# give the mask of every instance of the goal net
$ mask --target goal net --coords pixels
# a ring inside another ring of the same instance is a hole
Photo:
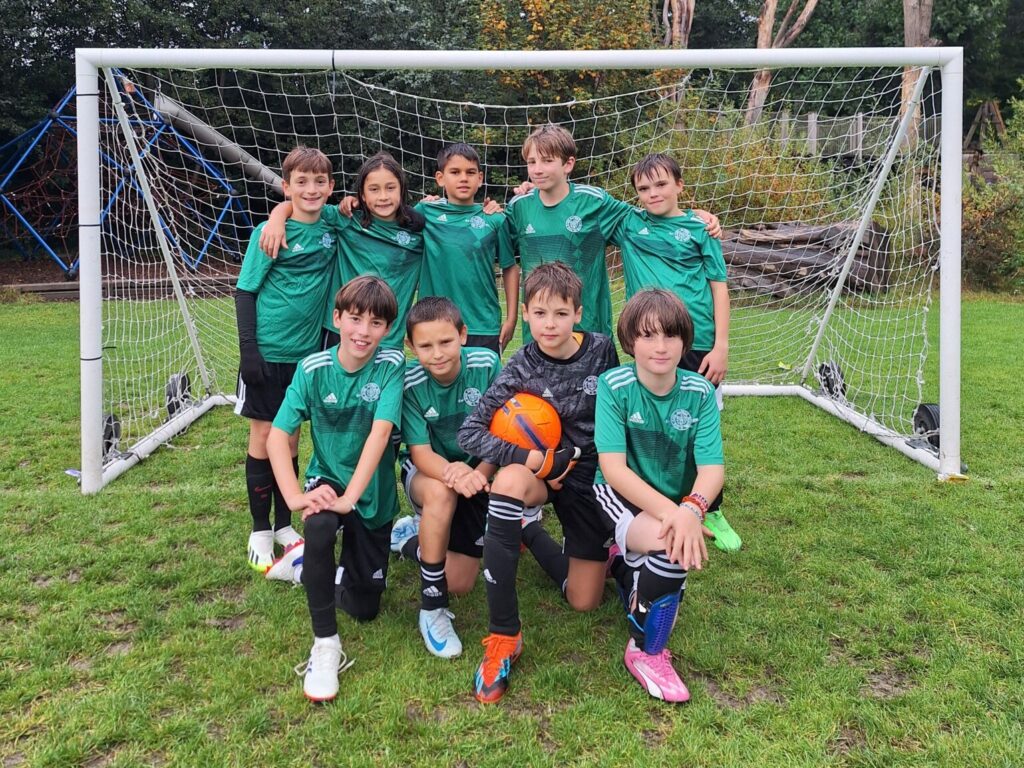
[[[959,369],[949,362],[942,370],[945,410],[939,408],[939,356],[929,344],[930,310],[956,313],[943,327],[943,347],[959,329],[958,259],[959,202],[959,173],[943,173],[944,136],[959,129],[959,83],[951,72],[958,50],[892,51],[873,56],[851,51],[788,52],[802,61],[772,58],[778,51],[745,51],[733,61],[712,52],[608,52],[603,67],[627,86],[608,96],[592,53],[504,55],[469,52],[452,53],[450,67],[488,67],[497,82],[515,84],[560,68],[579,81],[572,100],[531,104],[435,99],[434,89],[381,66],[415,68],[423,53],[353,60],[344,68],[330,52],[229,52],[222,66],[210,51],[79,52],[79,123],[94,123],[80,138],[83,386],[83,491],[94,491],[180,432],[212,406],[233,402],[238,360],[232,291],[252,228],[282,199],[279,172],[282,159],[297,143],[320,148],[334,161],[337,197],[350,193],[362,159],[382,150],[392,153],[409,175],[411,202],[438,192],[433,181],[437,151],[445,144],[464,141],[479,149],[487,178],[482,193],[502,203],[527,176],[519,147],[532,128],[551,121],[571,130],[580,152],[572,180],[601,187],[617,198],[635,203],[628,169],[650,151],[670,152],[682,165],[687,205],[712,211],[722,219],[732,310],[726,394],[793,395],[805,398],[947,476],[959,473]],[[620,255],[609,247],[607,259],[615,315],[625,301]],[[955,271],[937,303],[940,263]],[[522,98],[510,84],[508,100]]]

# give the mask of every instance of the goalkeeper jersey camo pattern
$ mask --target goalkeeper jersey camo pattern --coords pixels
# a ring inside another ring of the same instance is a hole
[[[259,239],[266,222],[259,224],[252,233],[242,264],[236,288],[256,295],[256,337],[260,352],[266,361],[277,363],[295,363],[320,348],[320,321],[336,259],[336,233],[322,218],[311,224],[288,219],[284,228],[289,248],[281,251],[276,259],[272,259],[259,248]]]
[[[600,453],[624,453],[629,467],[660,493],[677,502],[692,491],[697,465],[722,465],[723,459],[719,412],[713,386],[699,374],[678,369],[676,376],[676,385],[664,396],[655,395],[637,380],[635,363],[607,371],[599,378],[596,411],[595,444]],[[599,469],[594,482],[607,483]]]
[[[418,203],[415,209],[425,216],[423,265],[419,286],[419,296],[446,296],[459,308],[470,335],[499,335],[502,313],[497,288],[494,267],[496,261],[502,270],[514,266],[515,258],[509,230],[505,224],[505,214],[484,214],[482,204],[458,205],[442,200]]]
[[[307,356],[298,366],[272,425],[291,434],[305,421],[310,421],[313,453],[306,471],[306,478],[321,477],[347,487],[356,467],[374,421],[382,419],[400,427],[405,358],[399,350],[380,349],[372,360],[357,371],[347,372],[338,362],[338,346]],[[375,529],[391,521],[398,504],[392,453],[389,448],[355,507],[367,528]]]
[[[361,215],[358,211],[351,219],[342,215],[334,205],[324,208],[324,218],[335,227],[338,237],[338,257],[333,274],[327,310],[324,316],[323,328],[336,332],[333,322],[334,298],[339,288],[354,278],[365,275],[374,275],[383,279],[395,293],[398,305],[398,316],[382,342],[381,346],[401,349],[405,332],[405,318],[413,302],[420,274],[423,251],[423,233],[414,233],[400,227],[394,222],[373,219],[369,227],[361,226]]]
[[[605,371],[618,365],[617,354],[610,338],[602,334],[583,333],[579,350],[570,358],[563,360],[553,358],[543,353],[535,342],[522,347],[511,358],[459,430],[459,445],[469,454],[499,466],[511,464],[515,446],[492,435],[488,428],[494,412],[516,393],[527,392],[546,399],[559,414],[562,427],[562,442],[581,448],[582,454],[580,462],[566,478],[566,483],[587,487],[592,483],[597,460],[594,444],[594,418],[598,376]]]
[[[521,263],[523,282],[532,270],[542,263],[560,261],[569,265],[579,277],[583,284],[581,329],[612,336],[612,311],[605,257],[606,244],[622,220],[632,208],[627,204],[613,198],[600,188],[571,182],[568,195],[556,205],[548,206],[542,202],[538,190],[514,197],[509,203],[505,212]],[[524,341],[531,339],[528,326],[523,324]]]
[[[402,441],[408,446],[429,444],[433,451],[450,462],[459,461],[475,465],[478,461],[463,450],[457,440],[458,430],[501,370],[500,360],[492,350],[464,346],[461,353],[461,366],[459,374],[451,384],[443,385],[436,380],[417,361],[410,361],[406,367],[402,413]]]
[[[678,217],[654,216],[641,209],[632,209],[632,213],[624,218],[610,240],[621,248],[627,298],[645,288],[662,288],[673,292],[687,305],[696,330],[692,349],[707,351],[713,349],[715,338],[713,301],[709,281],[726,282],[726,268],[720,241],[707,234],[705,222],[689,211]]]

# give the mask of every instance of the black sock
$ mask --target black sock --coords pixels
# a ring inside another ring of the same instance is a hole
[[[564,595],[569,566],[569,560],[560,547],[542,526],[538,520],[525,526],[522,530],[522,540],[545,572],[549,576]]]
[[[416,562],[420,562],[419,545],[419,540],[418,535],[414,535],[405,541],[401,548],[400,553],[404,559],[410,560]]]
[[[632,620],[628,622],[631,635],[640,648],[644,648],[644,628],[650,605],[659,598],[679,591],[681,600],[685,590],[686,572],[678,563],[670,563],[666,553],[650,554],[644,565],[640,568],[636,582],[636,604],[631,613]]]
[[[421,560],[421,606],[423,610],[432,610],[448,607],[449,603],[448,587],[445,572],[445,561],[443,560],[439,563],[426,563]]]
[[[274,531],[291,526],[292,522],[292,514],[275,481],[274,490]],[[299,465],[297,457],[292,457],[292,466],[297,478],[299,476]]]
[[[250,512],[252,517],[252,531],[258,531],[271,530],[270,517],[271,506],[276,484],[269,459],[259,459],[247,454],[245,469]]]
[[[523,504],[522,500],[493,493],[489,497],[487,524],[484,540],[483,559],[485,584],[490,618],[489,628],[492,633],[516,635],[521,629],[516,588],[516,577],[521,539]]]

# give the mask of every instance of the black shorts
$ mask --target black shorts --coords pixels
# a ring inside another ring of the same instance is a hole
[[[481,492],[472,497],[458,496],[449,534],[448,551],[479,559],[483,556],[483,537],[485,532],[488,502],[488,493]],[[401,481],[410,504],[416,515],[420,515],[423,510],[411,499],[410,488],[411,479],[418,471],[409,459],[401,465]]]
[[[298,363],[277,363],[267,362],[268,374],[260,385],[253,386],[247,385],[238,374],[235,413],[250,419],[268,422],[273,421],[283,401],[285,393],[293,378]]]
[[[576,484],[566,484],[560,490],[548,489],[548,502],[551,503],[560,522],[564,536],[563,551],[566,556],[583,560],[604,562],[607,558],[608,549],[613,539],[614,528],[598,506],[592,485],[582,487]]]
[[[359,514],[342,515],[321,513],[307,519],[305,530],[307,538],[310,530],[309,521],[316,517],[336,520],[336,526],[328,526],[325,535],[337,535],[340,528],[341,549],[336,580],[336,605],[357,620],[368,620],[374,618],[379,611],[381,596],[385,589],[390,557],[390,537],[392,526],[391,522],[377,529],[368,529]],[[324,479],[317,479],[306,484],[307,491],[325,483],[331,485],[340,497],[344,492],[344,487]]]
[[[469,347],[477,347],[489,349],[493,351],[500,356],[501,352],[499,341],[499,335],[468,335],[464,346]]]
[[[701,363],[704,357],[709,354],[709,350],[704,350],[690,349],[682,357],[678,366],[681,369],[697,373]]]

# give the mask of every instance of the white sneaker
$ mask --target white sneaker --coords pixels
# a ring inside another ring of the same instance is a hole
[[[274,543],[274,536],[272,530],[256,531],[251,533],[248,542],[248,560],[251,567],[261,573],[265,573],[272,565],[274,561],[273,551]]]
[[[349,661],[342,648],[338,634],[328,638],[315,638],[308,661],[295,667],[295,673],[304,677],[303,690],[305,696],[312,701],[320,702],[334,699],[338,691],[338,678],[340,673],[351,667],[354,661]]]
[[[463,649],[461,642],[454,629],[452,622],[454,616],[446,607],[433,610],[419,610],[419,628],[428,651],[437,657],[449,659],[459,656]]]
[[[276,559],[266,573],[266,578],[270,580],[279,580],[295,584],[300,584],[304,550],[304,543],[300,538],[299,541],[286,548],[282,556]]]
[[[391,533],[391,540],[390,547],[392,552],[400,554],[403,546],[409,539],[418,534],[418,518],[411,516],[405,516],[395,520]]]
[[[274,531],[274,540],[275,544],[285,549],[290,547],[297,543],[303,542],[303,538],[297,533],[291,525],[289,525]]]

